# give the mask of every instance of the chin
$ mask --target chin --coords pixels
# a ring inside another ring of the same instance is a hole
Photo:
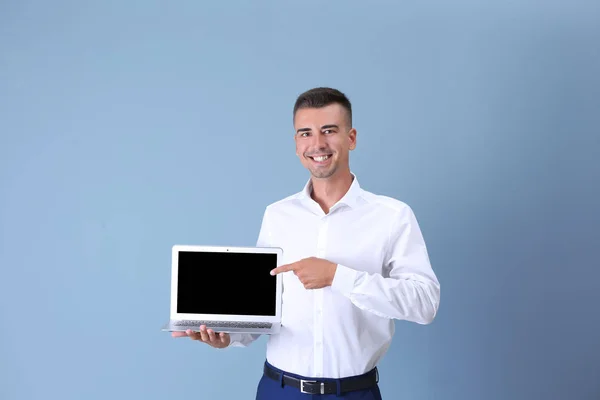
[[[334,175],[336,171],[336,169],[325,170],[321,170],[317,169],[318,170],[311,169],[310,171],[313,177],[320,179],[325,179],[330,177]]]

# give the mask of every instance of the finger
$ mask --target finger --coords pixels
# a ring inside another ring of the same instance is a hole
[[[229,346],[231,342],[231,337],[229,333],[221,333],[220,336],[220,342],[219,347],[221,348],[225,348]]]
[[[184,337],[189,336],[185,333],[187,332],[172,332],[172,337],[176,338],[180,337]]]
[[[200,327],[200,334],[201,340],[205,342],[208,341],[209,338],[207,333],[206,330],[206,325],[205,327],[204,325]]]
[[[275,275],[279,273],[286,272],[294,270],[295,266],[296,266],[295,263],[291,263],[293,264],[288,264],[280,266],[274,269],[270,272],[271,275]]]
[[[216,341],[216,336],[213,330],[209,329],[207,332],[209,337],[209,339],[211,343]]]
[[[315,283],[311,280],[305,279],[301,280],[301,281],[306,289],[313,289],[315,287]]]
[[[193,340],[198,340],[199,338],[197,334],[193,331],[190,329],[189,329],[185,332],[188,337]]]
[[[225,333],[223,332],[222,332],[219,334],[220,342],[223,344],[227,343],[227,338]]]

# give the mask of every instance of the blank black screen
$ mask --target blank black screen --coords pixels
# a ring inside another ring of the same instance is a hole
[[[277,267],[277,256],[273,254],[247,254],[228,252],[184,252],[179,252],[177,307],[177,313],[220,314],[253,315],[275,316],[276,310],[276,277],[270,275],[270,271]]]

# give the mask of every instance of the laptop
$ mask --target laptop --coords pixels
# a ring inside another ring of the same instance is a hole
[[[162,327],[162,331],[185,331],[189,329],[198,332],[202,324],[216,332],[237,333],[272,334],[279,332],[281,325],[282,274],[271,276],[269,271],[281,265],[283,250],[280,248],[174,245],[172,249],[170,320]]]

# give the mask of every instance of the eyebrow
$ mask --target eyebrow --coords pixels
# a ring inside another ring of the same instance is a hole
[[[324,125],[320,128],[323,129],[338,128],[339,130],[339,126],[334,124],[330,124],[328,125]],[[301,128],[297,130],[298,133],[303,132],[311,131],[311,128]]]

